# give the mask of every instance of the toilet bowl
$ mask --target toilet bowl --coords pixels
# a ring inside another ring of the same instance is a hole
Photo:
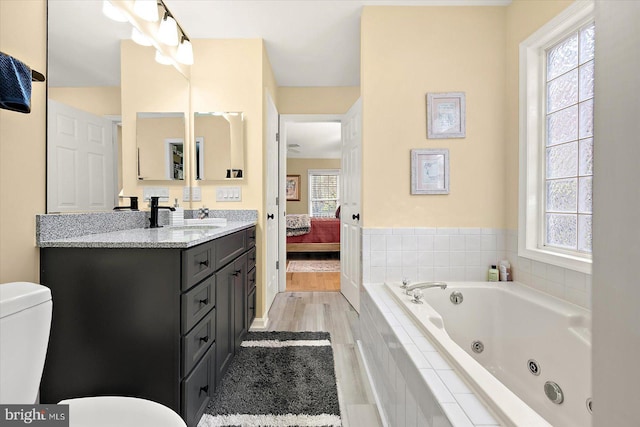
[[[42,285],[25,282],[15,282],[0,285],[0,404],[23,404],[28,405],[37,403],[39,385],[44,366],[52,315],[52,300],[50,290]],[[132,397],[108,396],[82,397],[64,400],[59,403],[69,405],[69,415],[70,427],[104,427],[108,426],[131,427],[186,427],[184,421],[171,409],[153,401]]]

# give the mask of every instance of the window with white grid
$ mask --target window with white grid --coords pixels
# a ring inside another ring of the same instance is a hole
[[[331,169],[315,170],[308,170],[309,194],[309,215],[312,217],[335,217],[336,210],[339,205],[339,184],[340,170]]]
[[[593,153],[595,31],[593,11],[594,3],[588,0],[574,3],[520,44],[520,197],[518,239],[518,252],[520,256],[587,273],[591,272]]]

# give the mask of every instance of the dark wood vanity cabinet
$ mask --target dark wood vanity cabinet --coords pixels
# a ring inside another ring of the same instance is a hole
[[[65,398],[105,395],[135,396],[162,403],[180,414],[189,427],[196,426],[209,400],[229,365],[252,320],[250,313],[255,312],[255,226],[188,249],[122,248],[41,248],[41,283],[52,290],[53,314],[49,344],[41,386],[41,403],[56,403]]]

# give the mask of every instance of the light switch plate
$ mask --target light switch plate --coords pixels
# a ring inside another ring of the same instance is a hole
[[[216,190],[216,202],[239,202],[242,200],[242,196],[241,187],[237,186],[228,186],[224,187],[218,187]]]
[[[183,188],[183,202],[187,202],[190,201],[191,197],[191,187],[186,186],[184,187]]]
[[[165,187],[143,187],[143,201],[150,201],[150,197],[155,196],[159,196],[159,202],[169,202],[169,188]]]
[[[201,201],[201,188],[199,187],[191,187],[191,201]]]

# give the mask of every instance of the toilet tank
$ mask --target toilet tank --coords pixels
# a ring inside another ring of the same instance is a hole
[[[24,282],[0,284],[0,404],[32,404],[36,403],[48,343],[52,314],[52,303],[50,290],[42,285]]]

